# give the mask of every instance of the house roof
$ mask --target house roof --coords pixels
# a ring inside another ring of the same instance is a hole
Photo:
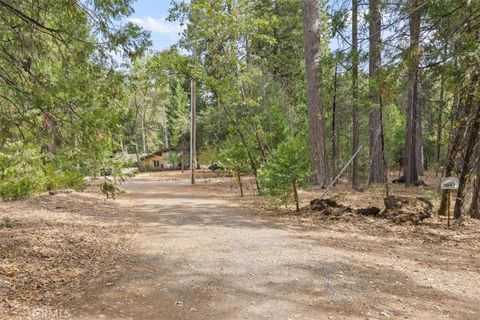
[[[145,155],[140,158],[141,162],[142,160],[146,160],[152,157],[157,156],[161,156],[162,154],[171,150],[171,148],[163,148],[151,153]]]

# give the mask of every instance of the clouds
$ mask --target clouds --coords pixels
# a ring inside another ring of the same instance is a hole
[[[147,30],[161,35],[168,36],[177,36],[181,32],[182,32],[184,28],[178,24],[166,21],[164,17],[158,19],[150,16],[144,18],[129,18],[129,21],[142,27]]]

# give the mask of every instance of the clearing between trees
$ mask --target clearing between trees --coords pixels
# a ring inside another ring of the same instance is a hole
[[[422,319],[477,319],[480,312],[480,235],[478,221],[468,219],[447,230],[443,219],[428,218],[419,225],[398,225],[388,220],[359,215],[333,221],[322,214],[302,209],[299,215],[289,210],[271,210],[263,199],[246,190],[242,200],[232,188],[230,178],[206,177],[193,186],[188,184],[187,175],[176,172],[139,174],[121,186],[124,191],[115,201],[101,199],[97,186],[91,186],[85,192],[51,196],[44,195],[28,200],[0,204],[1,234],[0,259],[0,319],[44,319],[48,314],[71,319],[370,319],[393,318]],[[368,190],[343,196],[343,201],[354,207],[367,201],[373,205],[383,197],[382,191]],[[300,191],[303,206],[320,191]],[[331,193],[341,196],[346,187],[341,181]],[[392,192],[413,191],[402,186]]]

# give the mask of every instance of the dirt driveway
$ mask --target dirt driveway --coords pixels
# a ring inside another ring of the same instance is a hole
[[[480,269],[478,253],[456,248],[422,245],[391,237],[381,238],[365,234],[289,223],[275,218],[252,215],[236,204],[235,197],[226,197],[214,182],[189,186],[187,180],[167,179],[141,175],[123,186],[126,192],[118,201],[141,215],[142,219],[130,265],[119,278],[107,283],[100,283],[97,291],[75,302],[73,315],[77,319],[387,319],[480,319]]]

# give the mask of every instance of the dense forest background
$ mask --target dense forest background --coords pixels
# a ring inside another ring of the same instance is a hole
[[[297,199],[297,187],[312,185],[328,186],[347,163],[356,155],[344,175],[349,178],[354,189],[361,189],[368,185],[389,183],[393,176],[412,188],[421,184],[421,177],[427,169],[443,176],[458,176],[460,181],[455,204],[455,218],[468,214],[479,219],[480,120],[479,70],[480,2],[467,0],[317,1],[311,0],[211,0],[172,1],[169,20],[181,22],[186,27],[178,44],[163,52],[151,52],[148,32],[131,23],[121,23],[132,11],[130,0],[83,1],[61,0],[0,0],[0,196],[5,200],[20,198],[36,192],[63,187],[81,187],[84,175],[99,175],[106,169],[120,175],[122,153],[144,154],[163,148],[172,148],[172,161],[188,163],[190,132],[190,101],[191,79],[196,81],[198,164],[220,163],[231,175],[252,174],[259,192],[284,202]],[[440,213],[446,210],[447,194],[443,192]]]

